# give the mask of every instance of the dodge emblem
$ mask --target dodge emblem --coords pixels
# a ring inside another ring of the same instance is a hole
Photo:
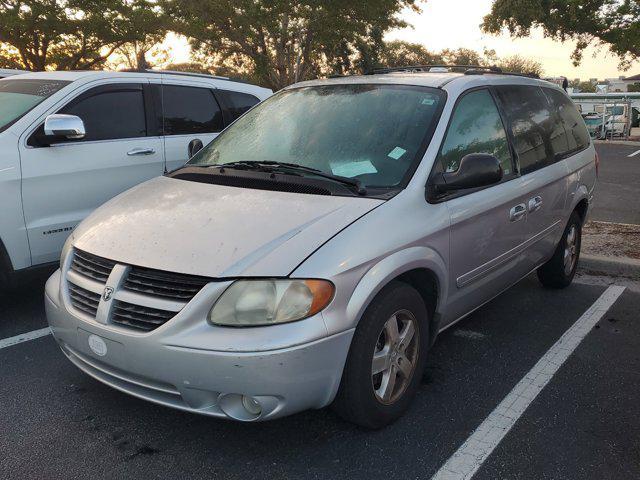
[[[111,287],[106,286],[103,292],[103,293],[102,297],[104,301],[109,301],[111,298],[114,291],[115,290]]]

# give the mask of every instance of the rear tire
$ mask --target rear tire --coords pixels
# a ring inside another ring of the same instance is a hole
[[[2,292],[8,289],[9,283],[9,278],[5,271],[4,270],[0,270],[0,292]]]
[[[354,334],[338,393],[332,407],[345,420],[370,429],[379,429],[395,421],[406,411],[419,387],[425,366],[426,355],[429,345],[429,321],[427,309],[419,293],[409,285],[395,281],[384,288],[374,299],[364,313]]]
[[[13,271],[7,254],[1,241],[0,244],[0,293],[8,289],[11,282],[10,281],[13,275]]]
[[[552,258],[537,270],[538,277],[543,286],[548,288],[559,289],[564,288],[571,284],[576,272],[580,254],[582,223],[582,219],[578,213],[574,211],[571,216],[560,241]]]

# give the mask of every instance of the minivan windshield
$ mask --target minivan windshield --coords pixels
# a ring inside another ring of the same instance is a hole
[[[7,128],[37,105],[53,94],[58,91],[70,82],[57,80],[38,80],[13,78],[0,80],[0,132]]]
[[[335,84],[296,88],[282,91],[257,106],[240,118],[205,148],[190,160],[189,166],[213,166],[241,162],[245,168],[250,162],[283,163],[306,167],[295,173],[313,176],[312,168],[325,174],[353,179],[365,187],[391,188],[401,186],[413,172],[431,136],[445,97],[444,92],[434,88],[399,85],[359,84]]]

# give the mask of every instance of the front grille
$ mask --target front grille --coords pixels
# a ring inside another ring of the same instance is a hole
[[[69,283],[69,291],[72,305],[77,309],[94,317],[96,316],[97,311],[101,295],[82,288],[72,283]]]
[[[74,255],[71,265],[71,269],[83,276],[93,279],[105,284],[112,270],[116,264],[116,262],[93,255],[76,249]]]
[[[181,274],[177,274],[155,270],[138,267],[132,267],[128,275],[124,285],[125,289],[142,293],[149,295],[185,302],[190,301],[206,284],[210,282],[209,278]]]
[[[105,308],[105,318],[100,318],[100,322],[112,323],[127,328],[146,332],[151,331],[172,319],[211,279],[205,277],[167,272],[134,266],[127,269],[121,269],[113,275],[111,288],[116,287],[116,291],[111,292],[113,297],[113,308]],[[73,307],[95,319],[103,292],[117,262],[75,249],[67,278],[70,300]],[[121,293],[125,291],[141,295],[140,302],[157,308],[146,307],[135,303],[135,296],[128,294],[127,302],[120,300],[118,289]],[[174,307],[166,307],[168,299],[177,303]],[[127,275],[123,279],[120,275]]]
[[[162,325],[176,315],[176,312],[167,311],[163,310],[140,306],[121,301],[117,301],[114,307],[112,318],[112,322],[121,325],[144,331],[150,331]]]

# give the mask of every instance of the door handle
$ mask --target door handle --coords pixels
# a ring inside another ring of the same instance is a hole
[[[531,198],[528,203],[528,209],[530,213],[534,212],[541,208],[542,204],[542,198],[541,196],[538,196]]]
[[[135,148],[127,152],[128,157],[129,156],[146,155],[151,155],[155,153],[155,150],[152,148]]]
[[[527,208],[526,210],[526,205],[524,203],[514,206],[510,211],[510,221],[513,222],[517,221],[523,218],[526,214]]]

